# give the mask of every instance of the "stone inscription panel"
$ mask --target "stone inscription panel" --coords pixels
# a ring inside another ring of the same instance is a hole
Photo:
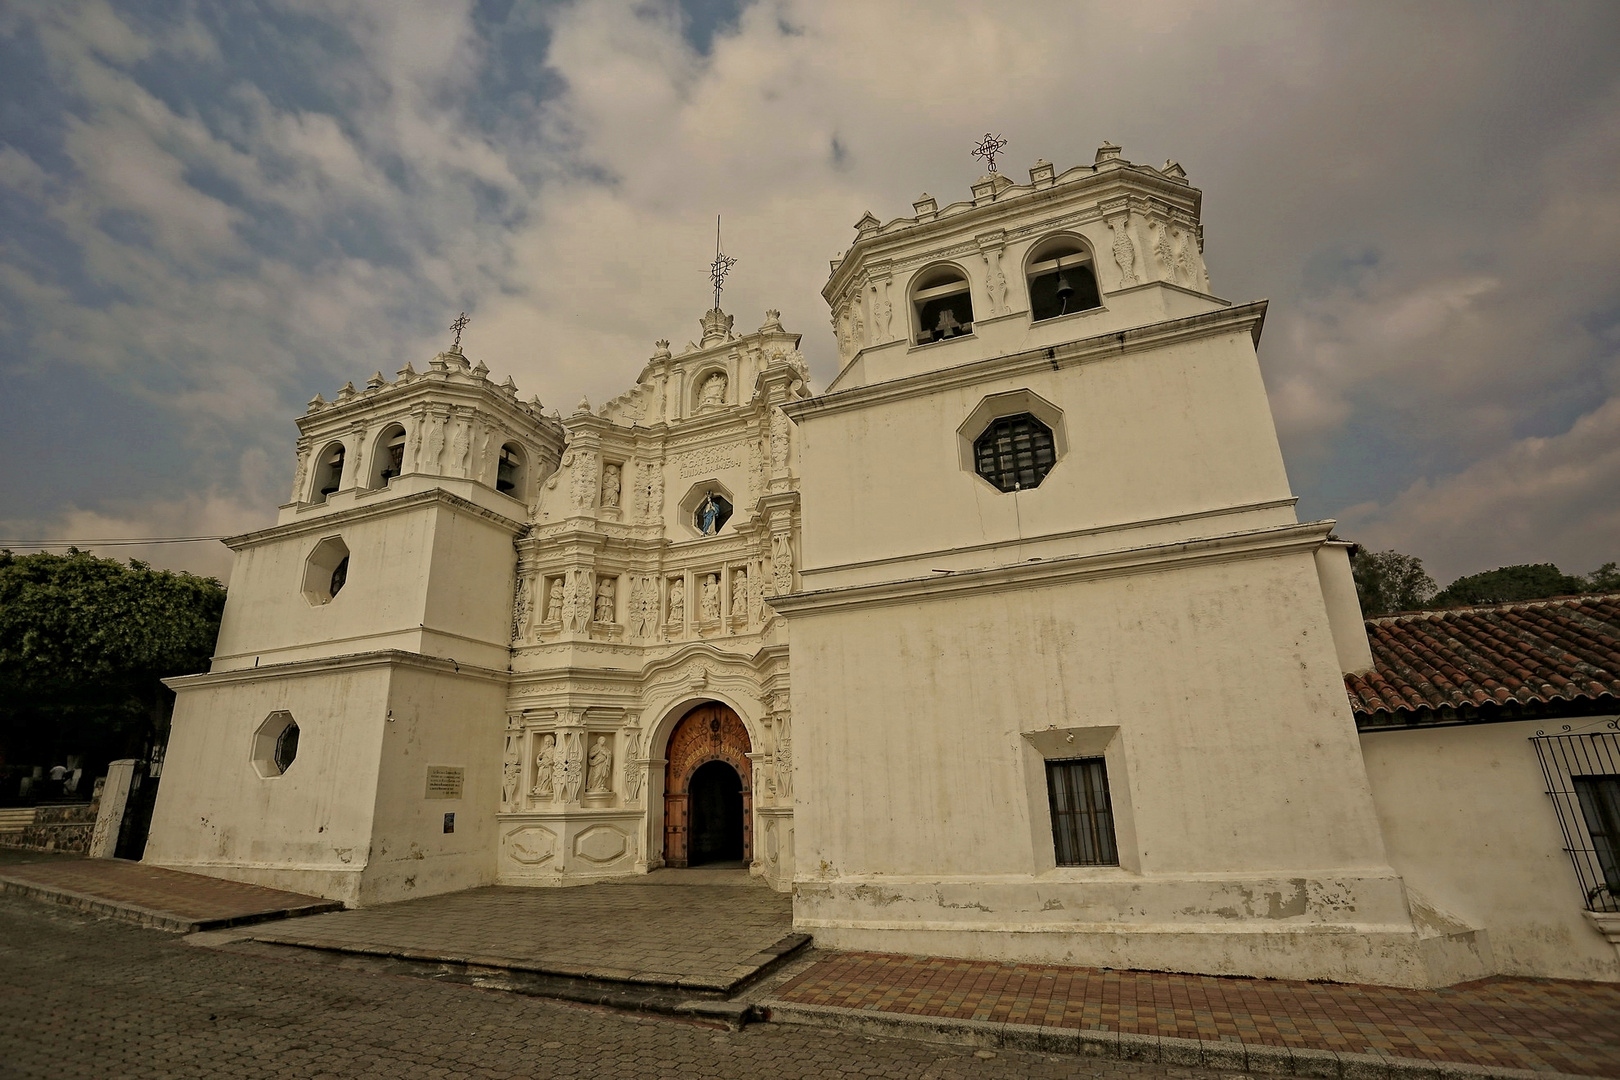
[[[465,772],[465,768],[446,766],[429,766],[427,769],[425,799],[457,800],[462,799]]]

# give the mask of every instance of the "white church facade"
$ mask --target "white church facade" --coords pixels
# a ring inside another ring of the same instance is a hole
[[[1212,294],[1202,254],[1201,197],[1178,165],[1134,165],[1105,143],[1093,164],[1059,171],[1039,161],[1023,185],[992,171],[948,207],[925,195],[908,218],[863,217],[826,285],[842,370],[824,391],[812,392],[799,343],[773,312],[747,333],[716,306],[683,351],[661,341],[630,390],[599,407],[550,414],[453,347],[427,365],[314,400],[299,422],[297,482],[274,527],[232,539],[237,565],[211,672],[182,679],[146,861],[370,905],[491,883],[561,887],[698,864],[742,865],[794,899],[795,925],[828,947],[1410,985],[1441,985],[1498,971],[1485,928],[1412,891],[1394,866],[1344,679],[1374,667],[1347,560],[1327,521],[1298,522],[1255,353],[1266,304],[1232,304]],[[1620,979],[1620,960],[1596,928],[1577,965],[1526,972]]]

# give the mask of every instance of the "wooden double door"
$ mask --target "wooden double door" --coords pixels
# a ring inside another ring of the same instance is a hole
[[[733,709],[714,701],[695,707],[682,718],[671,734],[666,752],[664,811],[664,861],[667,866],[682,867],[752,861],[752,806],[751,745],[746,729]]]

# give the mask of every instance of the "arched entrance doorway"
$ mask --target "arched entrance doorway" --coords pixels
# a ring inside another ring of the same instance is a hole
[[[672,731],[665,754],[664,858],[666,866],[681,867],[739,860],[746,863],[752,859],[751,815],[752,811],[750,739],[737,713],[721,703],[706,703],[689,711]]]

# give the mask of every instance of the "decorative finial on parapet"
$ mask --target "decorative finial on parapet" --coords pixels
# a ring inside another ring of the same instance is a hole
[[[784,328],[780,320],[780,311],[776,309],[767,309],[765,313],[765,321],[759,329],[759,333],[777,333],[784,332]]]
[[[367,380],[366,387],[367,390],[379,390],[387,384],[379,369]]]
[[[469,316],[464,310],[450,326],[454,336],[452,346],[453,350],[459,351],[463,332],[470,322]]]
[[[1008,141],[998,135],[987,133],[980,141],[971,152],[972,156],[984,159],[990,173],[997,173],[996,158],[1008,146]]]
[[[1099,164],[1109,160],[1117,160],[1121,158],[1122,147],[1105,139],[1096,152],[1095,164]]]
[[[667,339],[660,339],[655,342],[655,350],[652,359],[657,360],[665,360],[671,357],[670,341]]]
[[[575,414],[588,414],[591,410],[587,396],[582,395],[581,399],[576,407]]]

